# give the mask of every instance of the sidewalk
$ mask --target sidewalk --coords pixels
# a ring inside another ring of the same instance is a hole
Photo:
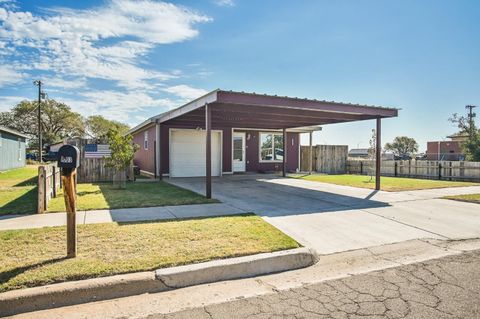
[[[135,208],[104,210],[77,211],[77,224],[87,224],[117,222],[128,222],[158,220],[177,219],[197,217],[207,217],[245,213],[244,211],[222,203],[215,203],[213,204],[203,204],[155,207]],[[53,213],[29,215],[12,215],[0,216],[0,230],[25,229],[58,226],[66,225],[66,213],[61,213]]]

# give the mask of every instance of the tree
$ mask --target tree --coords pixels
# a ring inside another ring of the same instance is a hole
[[[132,142],[133,138],[131,135],[127,135],[121,134],[118,130],[114,129],[110,129],[107,134],[110,149],[111,153],[110,157],[106,157],[106,166],[114,168],[116,172],[114,179],[114,183],[118,182],[120,188],[125,188],[125,177],[126,169],[128,168],[134,157],[135,152],[139,149],[139,145]]]
[[[66,138],[83,136],[85,131],[84,121],[81,115],[72,111],[68,105],[54,100],[41,101],[42,145],[56,143]],[[33,147],[38,144],[38,102],[24,100],[9,111],[0,113],[0,125],[9,127],[27,135],[30,141],[28,146]]]
[[[387,143],[385,146],[385,150],[390,151],[392,151],[395,155],[400,156],[409,156],[417,152],[418,150],[418,143],[414,140],[416,139],[412,138],[405,136],[397,136],[392,143]]]
[[[100,115],[92,115],[87,118],[85,122],[86,129],[86,133],[89,137],[100,140],[104,140],[108,138],[108,132],[112,129],[117,131],[121,134],[126,134],[130,127],[127,125],[117,121],[107,119]]]
[[[459,133],[468,136],[466,141],[461,144],[462,149],[466,156],[466,160],[473,161],[480,161],[480,129],[477,128],[473,120],[474,114],[472,114],[472,118],[464,116],[460,116],[455,112],[450,119],[449,117],[449,121],[456,125],[460,129]]]

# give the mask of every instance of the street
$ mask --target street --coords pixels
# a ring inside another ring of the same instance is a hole
[[[480,250],[428,261],[345,278],[278,292],[258,297],[242,299],[230,302],[202,307],[169,314],[148,315],[147,319],[202,318],[436,318],[480,318]]]

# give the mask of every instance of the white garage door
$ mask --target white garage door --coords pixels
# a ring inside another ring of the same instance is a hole
[[[185,177],[206,176],[206,131],[188,130],[171,130],[170,159],[170,177]],[[220,176],[221,170],[221,133],[212,131],[212,176]]]

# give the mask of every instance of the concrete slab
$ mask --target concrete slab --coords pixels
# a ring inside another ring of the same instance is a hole
[[[440,199],[427,199],[422,200],[393,203],[391,207],[387,208],[373,209],[367,209],[367,211],[383,217],[409,225],[452,239],[471,238],[480,237],[480,205],[476,204]]]
[[[317,213],[276,217],[265,217],[264,219],[307,247],[314,248],[318,254],[328,254],[362,248],[400,242],[420,238],[443,238],[435,234],[395,222],[395,221],[373,215],[361,210],[349,210],[345,211],[322,213]]]
[[[0,220],[0,230],[21,229],[40,228],[44,227],[61,226],[66,224],[66,213],[47,213],[49,214],[31,215],[13,215],[3,216]],[[77,224],[83,224],[85,220],[85,212],[79,211],[76,216]]]
[[[213,196],[225,203],[240,209],[257,213],[270,223],[308,247],[320,254],[330,253],[398,242],[419,238],[471,238],[480,236],[480,205],[436,199],[443,196],[467,193],[480,193],[480,186],[447,188],[442,189],[401,192],[388,192],[308,181],[290,178],[282,178],[272,175],[247,175],[226,176],[213,179]],[[180,178],[166,180],[171,183],[200,193],[204,192],[204,178]]]
[[[130,222],[173,219],[197,217],[205,217],[229,215],[244,213],[244,211],[221,203],[213,204],[186,205],[178,206],[169,206],[107,210],[77,211],[77,224],[88,224],[118,222]],[[0,219],[0,230],[38,228],[43,227],[62,226],[66,224],[66,213],[49,213],[38,215],[19,215],[3,216]]]
[[[234,215],[243,213],[246,211],[225,204],[219,203],[217,204],[211,204],[207,205],[203,204],[194,205],[190,205],[172,206],[168,207],[168,212],[176,218],[181,218],[204,217],[209,217],[227,215]]]

